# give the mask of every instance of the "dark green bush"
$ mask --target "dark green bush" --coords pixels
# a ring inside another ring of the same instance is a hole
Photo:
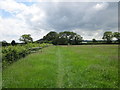
[[[3,64],[2,65],[3,67],[11,63],[20,59],[20,58],[24,58],[26,56],[31,53],[30,48],[37,47],[42,47],[43,48],[51,44],[42,43],[44,44],[34,44],[36,43],[32,44],[34,43],[30,43],[25,45],[20,45],[12,46],[2,47],[2,62]]]

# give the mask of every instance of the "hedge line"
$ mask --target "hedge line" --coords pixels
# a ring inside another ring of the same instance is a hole
[[[31,53],[30,47],[31,48],[38,47],[42,47],[43,48],[52,44],[42,43],[44,44],[39,44],[35,43],[37,44],[33,43],[28,43],[30,44],[22,45],[12,46],[2,47],[2,67],[5,67],[9,64],[13,63],[15,61],[19,60],[19,59],[24,57]]]

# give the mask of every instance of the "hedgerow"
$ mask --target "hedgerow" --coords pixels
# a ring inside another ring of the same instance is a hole
[[[24,58],[26,56],[31,53],[30,47],[31,48],[38,47],[42,47],[43,48],[52,44],[42,43],[44,44],[32,43],[28,43],[30,44],[20,45],[12,46],[2,47],[2,66],[5,67],[9,64],[13,63],[15,61],[19,60],[20,58]]]

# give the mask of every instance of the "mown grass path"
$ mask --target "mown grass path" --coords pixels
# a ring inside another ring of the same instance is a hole
[[[62,88],[64,82],[63,81],[64,71],[63,60],[63,56],[61,55],[64,55],[60,52],[60,48],[57,48],[56,55],[57,53],[56,57],[57,55],[58,63],[58,71],[57,84],[58,88]]]
[[[53,46],[45,48],[44,48],[42,52],[38,52],[30,55],[12,64],[5,69],[3,71],[3,75],[2,73],[3,79],[3,88],[117,88],[118,86],[118,46],[116,45],[83,45],[79,46]]]

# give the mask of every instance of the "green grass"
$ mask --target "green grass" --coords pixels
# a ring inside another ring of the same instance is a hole
[[[2,87],[2,48],[0,44],[0,90]]]
[[[82,45],[80,46],[53,46],[45,48],[44,48],[42,52],[35,53],[27,56],[27,57],[20,60],[12,64],[5,69],[3,71],[3,88],[117,88],[118,86],[118,46],[116,45]]]

